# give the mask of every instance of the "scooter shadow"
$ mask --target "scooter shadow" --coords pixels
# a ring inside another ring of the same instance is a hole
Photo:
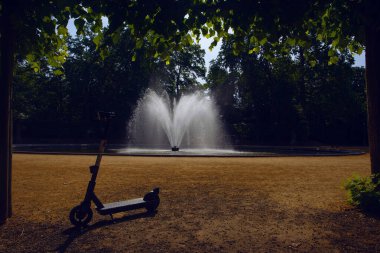
[[[143,218],[154,217],[157,213],[157,211],[153,212],[146,212],[134,214],[108,220],[101,220],[91,225],[89,225],[83,228],[72,227],[63,231],[62,234],[67,235],[68,235],[68,237],[63,244],[62,244],[57,248],[52,251],[61,253],[66,252],[67,249],[71,244],[74,240],[87,233],[91,231],[102,227],[109,226],[120,223],[134,220]]]

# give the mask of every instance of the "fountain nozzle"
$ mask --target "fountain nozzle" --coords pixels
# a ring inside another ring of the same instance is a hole
[[[175,146],[173,146],[171,150],[174,151],[179,151],[179,147]]]

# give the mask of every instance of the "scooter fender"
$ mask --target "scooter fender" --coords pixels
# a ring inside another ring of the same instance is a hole
[[[156,200],[160,198],[158,196],[159,192],[159,188],[154,188],[152,191],[146,194],[145,195],[143,198],[144,201],[149,202],[154,201],[158,201]]]

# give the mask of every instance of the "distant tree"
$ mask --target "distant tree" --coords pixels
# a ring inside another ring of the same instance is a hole
[[[226,124],[227,132],[234,135],[239,134],[241,138],[244,134],[241,131],[238,134],[232,126],[240,123],[241,116],[238,107],[236,100],[236,77],[225,68],[221,63],[220,56],[215,60],[211,61],[208,73],[206,79],[206,87],[210,92],[210,94],[214,99],[217,104],[223,118],[222,119]],[[234,136],[233,140],[235,140],[239,137]]]
[[[339,61],[334,65],[328,65],[328,49],[322,48],[320,42],[314,41],[314,45],[307,52],[309,59],[314,59],[317,63],[313,68],[308,61],[303,61],[298,58],[280,55],[272,63],[259,54],[248,54],[243,52],[238,55],[233,54],[233,40],[224,42],[216,62],[212,63],[207,79],[210,89],[226,116],[227,123],[239,138],[252,143],[302,143],[313,140],[329,144],[336,144],[363,143],[365,123],[365,101],[356,99],[361,88],[361,98],[364,91],[364,72],[361,79],[353,75],[355,69],[351,67],[352,59],[348,54],[339,54]],[[228,101],[230,108],[223,106]],[[234,113],[229,113],[233,107]],[[357,87],[352,84],[355,80]],[[354,136],[359,133],[360,137]]]
[[[150,58],[145,58],[144,49],[138,50],[136,59],[132,62],[132,57],[136,52],[130,38],[130,31],[124,31],[120,36],[120,41],[116,44],[110,44],[108,47],[108,57],[103,60],[92,41],[93,34],[89,33],[85,36],[81,36],[70,40],[69,45],[69,51],[70,53],[64,66],[65,72],[65,81],[69,84],[70,110],[75,119],[90,119],[97,110],[116,110],[120,118],[127,118],[130,114],[131,108],[135,103],[144,89],[148,86],[153,64],[150,62]]]
[[[174,97],[178,98],[185,92],[195,90],[201,86],[200,79],[204,79],[206,72],[204,56],[205,54],[204,50],[198,45],[192,45],[188,46],[184,46],[181,51],[175,51],[170,54],[170,63],[165,65],[165,62],[158,62],[156,65],[156,71],[160,78],[163,83],[165,89],[168,93]]]
[[[269,60],[274,60],[279,53],[288,53],[296,46],[307,48],[311,46],[310,35],[315,34],[318,40],[329,46],[328,55],[330,64],[338,63],[339,59],[339,52],[349,51],[360,54],[365,46],[366,52],[366,77],[368,109],[368,132],[371,161],[371,173],[380,173],[380,101],[379,97],[380,77],[380,50],[378,46],[380,42],[380,18],[378,14],[380,10],[380,2],[375,0],[352,1],[338,0],[329,0],[325,1],[315,0],[306,1],[300,0],[287,0],[285,1],[213,1],[207,2],[209,8],[199,12],[199,19],[204,18],[204,34],[217,34],[216,39],[230,37],[229,28],[234,31],[233,36],[244,39],[248,34],[250,45],[248,53],[260,52]],[[243,39],[233,44],[235,54],[245,50]],[[310,64],[315,64],[312,58]]]
[[[13,100],[14,112],[16,121],[14,127],[17,131],[17,141],[21,141],[26,134],[30,142],[37,138],[49,140],[55,138],[80,141],[89,141],[95,131],[96,124],[92,120],[98,110],[114,110],[118,115],[111,138],[116,137],[120,140],[125,140],[125,128],[126,122],[131,116],[137,101],[148,86],[167,91],[175,98],[177,89],[181,93],[200,88],[199,78],[204,77],[205,71],[203,56],[204,52],[199,46],[193,45],[180,52],[172,52],[170,64],[166,64],[164,61],[149,54],[151,49],[149,43],[145,43],[140,49],[136,50],[129,30],[125,29],[120,35],[118,43],[109,43],[107,48],[108,56],[103,60],[92,41],[95,35],[90,29],[85,28],[84,34],[69,38],[67,59],[63,66],[64,74],[57,76],[53,75],[54,69],[41,63],[41,72],[35,72],[26,61],[19,61],[16,67],[17,73],[14,84],[15,96]],[[158,80],[152,81],[158,76]],[[132,61],[134,54],[136,58]]]

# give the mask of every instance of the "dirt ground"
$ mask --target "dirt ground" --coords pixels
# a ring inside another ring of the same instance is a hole
[[[103,158],[96,191],[102,202],[108,202],[139,197],[156,186],[160,187],[161,203],[155,216],[148,216],[142,211],[118,214],[113,223],[108,216],[95,215],[89,227],[81,231],[73,229],[68,219],[69,210],[82,200],[90,175],[87,167],[94,163],[94,156],[34,155],[15,154],[13,161],[13,217],[0,227],[0,252],[380,252],[380,219],[363,214],[346,204],[346,194],[342,186],[343,182],[354,174],[369,175],[369,155],[332,157],[237,158],[168,158],[107,156]]]

